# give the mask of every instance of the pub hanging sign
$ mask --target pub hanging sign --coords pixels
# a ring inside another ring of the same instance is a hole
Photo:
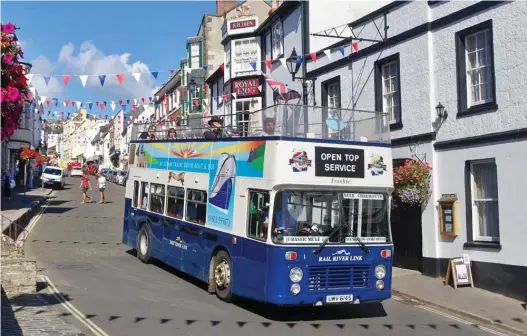
[[[232,81],[232,93],[235,93],[238,98],[256,96],[260,94],[260,78],[254,78],[252,79],[236,80]]]

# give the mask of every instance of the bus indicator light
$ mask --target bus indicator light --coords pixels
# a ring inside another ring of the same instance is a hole
[[[387,258],[391,257],[391,250],[387,249],[385,250],[381,250],[381,257],[383,258]]]
[[[233,245],[236,245],[237,241],[236,237],[232,237],[232,241],[231,239]]]
[[[293,251],[288,251],[287,253],[286,251],[285,258],[287,260],[296,260],[297,258],[297,252]]]

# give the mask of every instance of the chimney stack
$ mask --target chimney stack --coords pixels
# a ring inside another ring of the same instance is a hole
[[[236,6],[237,4],[236,0],[232,1],[230,0],[224,1],[226,0],[217,0],[216,3],[216,14],[219,15],[224,15]]]

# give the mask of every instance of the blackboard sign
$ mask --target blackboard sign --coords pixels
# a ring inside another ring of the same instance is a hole
[[[365,171],[364,150],[360,149],[327,147],[315,147],[315,176],[353,178],[364,178]]]

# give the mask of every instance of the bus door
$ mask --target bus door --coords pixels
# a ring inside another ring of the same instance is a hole
[[[186,248],[182,254],[182,260],[184,271],[199,278],[203,278],[204,274],[205,256],[204,243],[202,243],[204,227],[206,221],[207,197],[207,191],[192,189],[187,189],[185,216],[186,221],[182,223],[181,230],[181,236]]]
[[[242,258],[239,259],[244,265],[238,268],[244,270],[250,269],[250,272],[244,272],[244,286],[253,293],[255,299],[265,299],[265,287],[267,275],[267,245],[266,243],[268,231],[268,226],[271,225],[269,213],[269,209],[270,195],[268,191],[250,190],[248,196],[249,203],[248,207],[247,226],[247,239],[244,239],[242,251]]]

